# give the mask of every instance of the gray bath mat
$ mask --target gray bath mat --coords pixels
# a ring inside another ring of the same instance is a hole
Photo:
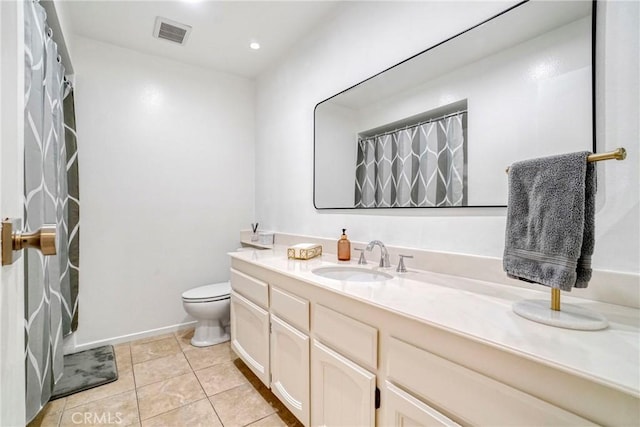
[[[117,380],[118,376],[113,346],[107,345],[104,346],[64,356],[64,371],[61,380],[56,384],[52,395],[51,400],[57,399]]]

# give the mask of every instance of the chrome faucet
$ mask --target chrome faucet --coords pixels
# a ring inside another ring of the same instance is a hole
[[[387,268],[390,267],[390,263],[388,251],[382,241],[377,240],[373,240],[367,245],[366,250],[371,252],[376,245],[380,247],[381,251],[381,256],[379,264],[379,267]]]

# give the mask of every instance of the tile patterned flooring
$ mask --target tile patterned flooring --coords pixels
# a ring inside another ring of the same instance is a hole
[[[295,418],[243,363],[231,350],[228,342],[205,348],[195,348],[188,343],[193,333],[193,329],[172,334],[166,334],[114,346],[119,376],[117,381],[50,402],[27,427],[49,427],[86,426],[91,425],[184,427],[209,426],[214,427],[257,426],[302,426]]]

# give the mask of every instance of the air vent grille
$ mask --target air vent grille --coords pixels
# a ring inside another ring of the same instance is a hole
[[[191,26],[183,24],[161,17],[157,17],[154,32],[155,37],[183,45],[184,45],[191,30]]]

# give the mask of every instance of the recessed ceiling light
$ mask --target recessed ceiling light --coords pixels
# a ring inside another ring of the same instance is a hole
[[[251,49],[256,50],[260,49],[260,45],[259,43],[254,41],[255,42],[251,42],[249,46]]]

